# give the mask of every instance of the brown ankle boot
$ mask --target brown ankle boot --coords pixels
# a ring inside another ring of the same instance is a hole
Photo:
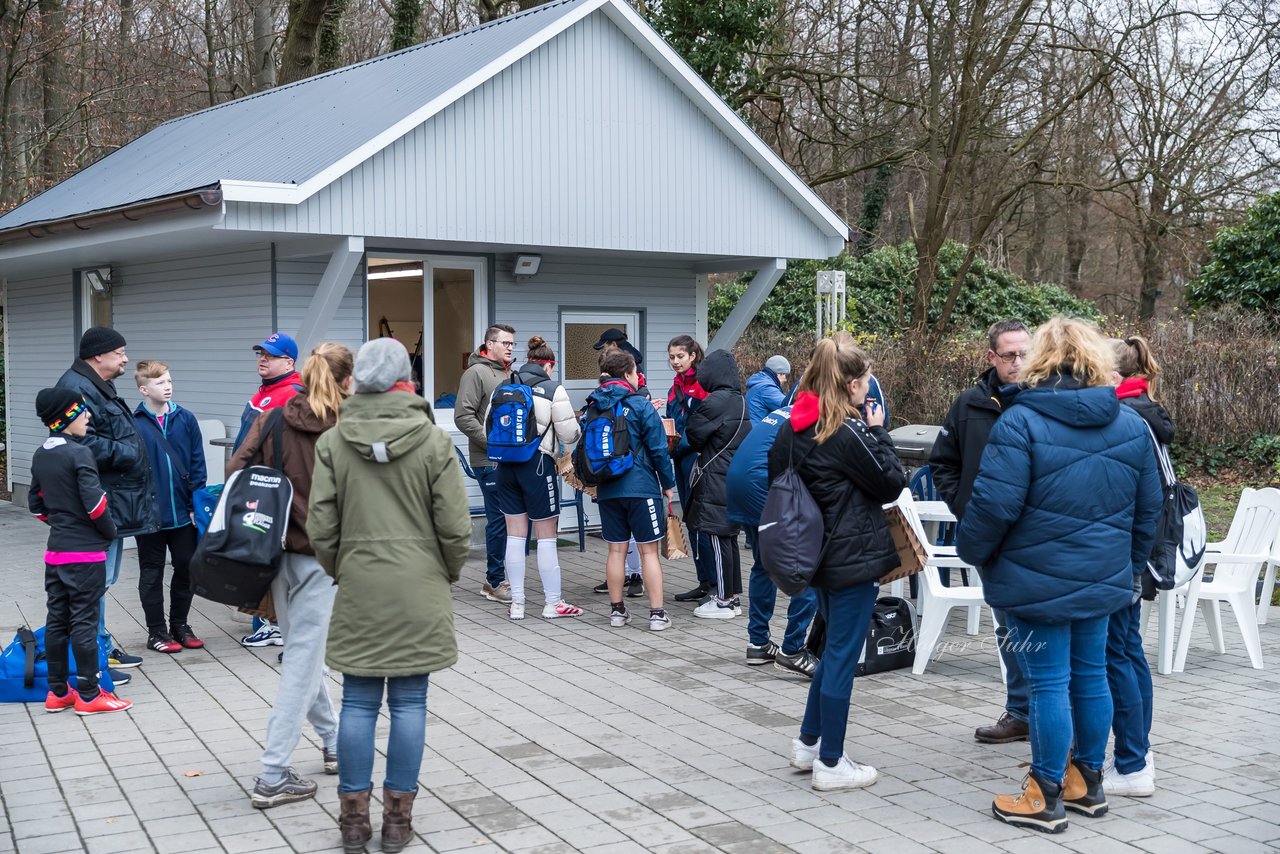
[[[1062,786],[1041,779],[1032,771],[1024,779],[1022,792],[1016,795],[999,795],[993,800],[992,811],[997,819],[1009,824],[1049,833],[1057,833],[1066,829],[1068,822],[1064,811]]]
[[[1104,815],[1109,809],[1103,788],[1101,771],[1090,769],[1074,758],[1069,761],[1063,787],[1064,808],[1089,817],[1098,817]]]
[[[372,837],[369,805],[371,788],[363,791],[347,793],[339,792],[340,806],[340,829],[345,854],[361,854]]]
[[[381,830],[381,846],[383,852],[400,852],[413,837],[412,822],[412,811],[416,790],[405,792],[383,788],[383,822]]]

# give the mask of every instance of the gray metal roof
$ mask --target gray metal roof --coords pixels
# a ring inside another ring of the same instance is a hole
[[[587,0],[561,0],[430,42],[168,121],[1,217],[0,230],[155,199],[229,180],[301,184],[332,164],[564,16]]]

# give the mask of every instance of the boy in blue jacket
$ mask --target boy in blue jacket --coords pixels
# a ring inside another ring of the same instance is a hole
[[[603,537],[609,544],[606,565],[606,578],[611,606],[610,622],[613,627],[625,626],[631,619],[623,599],[625,560],[629,541],[634,537],[640,554],[643,583],[650,602],[650,631],[663,631],[672,624],[663,606],[662,572],[658,554],[659,545],[665,537],[667,513],[675,485],[674,472],[667,448],[667,439],[660,419],[650,399],[637,391],[640,378],[634,358],[624,350],[615,348],[605,351],[600,360],[601,372],[606,378],[587,400],[603,411],[622,401],[635,464],[619,476],[601,483],[597,490]]]
[[[134,377],[143,399],[134,412],[137,429],[146,447],[157,485],[156,496],[161,527],[157,532],[137,536],[140,571],[139,593],[149,633],[148,649],[168,654],[205,646],[188,624],[192,596],[189,580],[189,564],[197,543],[196,528],[192,519],[193,493],[206,485],[207,474],[202,435],[195,415],[172,402],[173,382],[167,365],[154,359],[138,362]],[[166,552],[171,556],[174,570],[171,584],[169,618],[166,624],[163,597],[163,582]]]

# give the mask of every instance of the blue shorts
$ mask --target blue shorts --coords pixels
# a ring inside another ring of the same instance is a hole
[[[527,515],[531,521],[540,521],[559,516],[560,493],[555,460],[541,452],[535,452],[534,457],[525,463],[502,463],[497,465],[498,502],[502,513],[509,516]]]
[[[629,498],[604,499],[598,502],[603,538],[610,543],[627,543],[633,536],[638,544],[654,542],[664,539],[666,528],[666,515],[663,498]]]

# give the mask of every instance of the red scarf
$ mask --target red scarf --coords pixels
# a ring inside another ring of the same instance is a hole
[[[1148,381],[1145,377],[1137,376],[1132,376],[1123,380],[1116,388],[1117,397],[1121,399],[1134,398],[1149,394],[1149,388]]]

